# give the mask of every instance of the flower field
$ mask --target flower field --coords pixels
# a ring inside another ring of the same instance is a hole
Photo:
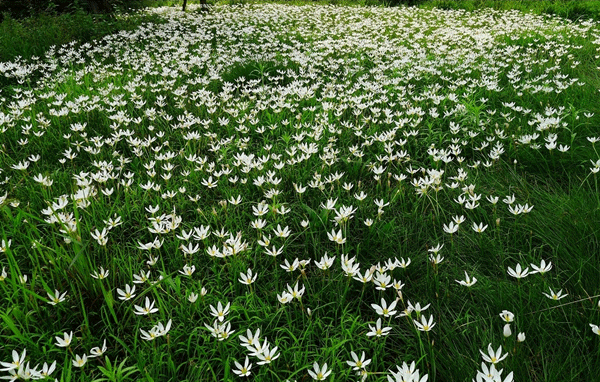
[[[596,22],[567,20],[512,11],[445,11],[436,9],[256,4],[180,12],[166,7],[145,10],[160,20],[89,43],[53,47],[43,56],[0,63],[0,378],[10,380],[45,379],[63,381],[311,381],[597,381],[600,339],[600,195],[598,187],[600,126],[600,26]]]

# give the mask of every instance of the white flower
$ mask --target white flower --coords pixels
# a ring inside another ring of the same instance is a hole
[[[280,225],[278,224],[276,229],[274,229],[275,236],[282,238],[287,238],[291,233],[288,226],[287,226],[282,229]]]
[[[530,274],[537,273],[544,275],[544,274],[552,269],[552,263],[550,262],[546,263],[544,259],[542,259],[540,264],[541,265],[537,266],[533,264],[530,264],[531,268],[535,271],[530,272]]]
[[[397,266],[403,269],[405,269],[410,265],[411,261],[411,260],[409,257],[406,261],[404,258],[399,259],[401,260],[397,260]]]
[[[41,370],[40,375],[42,378],[42,379],[47,377],[51,375],[54,371],[56,368],[56,361],[53,362],[53,363],[49,365],[45,362],[44,363]]]
[[[287,259],[284,260],[284,264],[280,264],[280,267],[289,273],[294,271],[298,268],[299,264],[299,262],[298,258],[295,258],[291,265]]]
[[[504,337],[510,337],[512,334],[511,328],[509,323],[508,323],[504,325],[503,332]]]
[[[0,253],[5,253],[11,245],[11,239],[10,239],[7,241],[6,241],[3,239],[0,246]]]
[[[243,284],[249,285],[255,282],[257,278],[257,274],[253,274],[253,272],[249,267],[245,275],[242,271],[240,274],[240,279],[239,277],[238,281]]]
[[[283,304],[286,304],[293,300],[293,296],[289,293],[288,292],[284,292],[280,294],[277,294],[278,301]]]
[[[266,254],[275,257],[279,255],[284,252],[283,251],[284,247],[283,246],[280,248],[279,249],[277,248],[273,245],[272,249],[266,248],[265,249]]]
[[[431,255],[430,255],[429,259],[432,263],[434,266],[439,264],[442,263],[445,258],[438,254],[434,256],[433,254]]]
[[[499,197],[495,196],[491,196],[490,194],[490,196],[486,196],[486,198],[491,204],[496,205],[499,200]]]
[[[467,273],[465,270],[465,280],[454,280],[461,285],[469,287],[473,286],[477,281],[478,280],[474,277],[471,278]]]
[[[370,304],[379,316],[383,315],[384,317],[388,317],[393,315],[396,314],[396,310],[394,310],[395,306],[396,308],[397,300],[395,300],[388,306],[386,301],[382,298],[381,301],[381,305],[374,304]]]
[[[100,266],[99,271],[94,271],[91,275],[93,278],[102,280],[103,279],[107,278],[109,274],[109,271],[103,269],[105,268],[101,267]]]
[[[331,257],[328,257],[327,251],[319,262],[315,262],[315,265],[319,268],[323,270],[327,270],[328,269],[332,266],[335,259],[335,256]]]
[[[292,297],[297,299],[300,300],[305,291],[305,287],[303,285],[301,289],[299,289],[299,285],[297,282],[292,290],[292,287],[288,284],[287,283],[287,288],[288,292]]]
[[[365,352],[363,351],[361,355],[360,360],[357,355],[354,351],[351,351],[351,355],[353,359],[353,361],[346,361],[347,364],[352,367],[353,370],[357,370],[364,369],[365,367],[371,363],[371,359],[366,359]]]
[[[63,334],[63,338],[56,336],[55,337],[56,341],[57,341],[55,345],[59,347],[66,347],[70,346],[73,337],[73,333],[72,331],[69,333],[64,332]]]
[[[250,351],[254,351],[257,347],[262,348],[260,345],[260,328],[258,328],[254,334],[252,333],[250,329],[247,329],[246,336],[240,335],[239,338],[241,345],[248,349]]]
[[[134,313],[137,315],[146,315],[158,312],[159,309],[154,307],[155,301],[151,301],[147,296],[145,299],[145,306],[143,307],[136,305],[134,305],[134,309],[135,309]]]
[[[511,312],[507,310],[503,310],[500,314],[501,319],[507,323],[510,323],[514,321],[514,314]]]
[[[135,285],[132,287],[126,283],[124,292],[122,289],[117,288],[117,293],[119,296],[118,298],[123,301],[127,301],[135,297],[135,292],[136,288]]]
[[[42,379],[43,377],[40,371],[37,370],[37,365],[33,368],[30,367],[30,361],[25,364],[21,364],[17,369],[9,370],[9,376],[5,376],[1,377],[3,379],[16,380],[17,378],[25,380],[33,380]]]
[[[430,252],[434,254],[438,254],[438,253],[444,246],[444,244],[439,244],[439,242],[436,246],[429,249],[428,248],[428,252]]]
[[[76,355],[76,359],[72,361],[73,366],[78,367],[78,368],[82,367],[86,364],[87,360],[87,356],[86,354],[82,355],[84,356]]]
[[[425,311],[426,310],[430,307],[431,304],[428,304],[422,307],[421,306],[419,302],[418,302],[413,305],[409,300],[407,304],[407,310],[411,311],[410,312],[414,311],[418,314],[416,315],[419,316],[421,312]]]
[[[477,382],[502,382],[501,375],[504,369],[497,370],[495,365],[491,364],[489,367],[483,362],[481,365],[482,370],[477,372],[477,376],[476,378]],[[507,380],[504,382],[508,382],[508,378]]]
[[[219,301],[216,308],[212,305],[209,306],[210,310],[211,310],[210,314],[215,317],[220,321],[224,321],[225,316],[229,313],[230,306],[230,302],[226,302],[228,303],[223,307],[222,303]]]
[[[393,381],[397,382],[401,381],[412,382],[426,382],[428,379],[428,375],[426,374],[420,377],[420,371],[416,367],[414,360],[409,366],[406,362],[403,362],[402,367],[397,366],[398,371],[396,372],[390,370],[391,375],[395,378],[391,379],[388,375],[388,381],[392,382]]]
[[[337,202],[337,197],[335,200],[329,199],[327,200],[325,206],[322,202],[320,205],[320,207],[325,209],[328,210],[334,210],[336,202]]]
[[[526,277],[529,273],[529,266],[524,269],[522,269],[520,264],[517,264],[514,270],[513,269],[509,267],[508,270],[508,274],[513,277],[518,278],[518,279]]]
[[[148,341],[154,340],[155,338],[166,335],[169,331],[171,327],[172,323],[172,320],[169,320],[165,326],[160,322],[158,322],[154,327],[153,326],[149,332],[143,331],[145,330],[140,329],[141,334],[141,338]]]
[[[392,286],[391,280],[391,276],[385,273],[381,273],[378,271],[375,276],[374,280],[373,281],[376,286],[377,291],[378,290],[385,290],[390,287]]]
[[[374,326],[369,325],[369,326],[370,331],[366,335],[370,337],[372,336],[379,337],[388,335],[392,328],[390,327],[382,327],[382,323],[381,318],[378,318],[377,322],[376,320],[376,325]]]
[[[330,241],[336,242],[338,244],[343,244],[346,242],[346,238],[343,237],[342,230],[340,229],[337,233],[334,228],[331,232],[327,234]]]
[[[562,290],[559,290],[559,291],[555,293],[550,287],[549,290],[550,294],[548,294],[544,292],[542,292],[543,295],[550,299],[557,301],[563,298],[568,296],[568,294],[562,294]]]
[[[413,320],[413,321],[419,331],[429,331],[437,324],[433,322],[433,315],[429,317],[429,320],[426,319],[424,315],[422,315],[420,319],[422,320],[419,322],[415,320]]]
[[[488,225],[483,226],[485,225],[483,223],[477,224],[474,221],[472,227],[472,228],[475,232],[480,233],[484,232],[487,229]]]
[[[98,356],[102,356],[107,349],[106,342],[104,339],[102,348],[98,347],[95,347],[90,350],[90,354],[89,358],[98,357]]]
[[[184,274],[182,275],[190,276],[194,273],[196,269],[194,265],[190,266],[186,265],[184,265],[183,270],[179,270],[179,273]]]
[[[444,224],[443,227],[443,231],[447,233],[452,234],[457,232],[459,228],[459,224],[455,224],[455,223],[451,221],[448,225]]]
[[[108,232],[108,231],[106,227],[105,226],[101,232],[97,229],[95,229],[95,231],[89,234],[93,237],[92,238],[96,239],[99,245],[104,246],[107,244],[108,236],[107,238]]]
[[[514,203],[516,199],[514,195],[513,193],[513,195],[505,197],[502,201],[507,204],[510,205]]]
[[[233,361],[237,369],[232,370],[236,375],[241,376],[248,376],[251,374],[250,370],[252,366],[252,365],[249,361],[248,356],[245,356],[245,361],[243,366],[239,363],[237,361]]]
[[[280,356],[280,353],[277,353],[278,348],[276,345],[274,348],[270,349],[268,344],[265,339],[265,344],[262,348],[260,353],[256,354],[256,355],[260,360],[257,364],[261,365],[270,363],[276,359]]]
[[[462,214],[461,216],[453,216],[452,218],[454,222],[458,225],[462,224],[466,219],[465,218]]]
[[[18,369],[21,365],[23,365],[25,360],[26,354],[26,349],[24,349],[20,356],[16,350],[12,350],[12,355],[13,361],[10,363],[4,362],[0,362],[0,365],[4,367],[0,370],[1,371],[7,371],[14,370]]]
[[[36,380],[44,378],[41,372],[37,370],[38,365],[32,368],[30,366],[30,361],[25,364],[21,364],[17,369],[9,370],[9,376],[4,376],[0,378],[9,380],[13,381],[17,379],[28,380]]]
[[[150,266],[154,266],[157,262],[159,258],[158,256],[149,255],[149,259],[145,262]]]
[[[490,343],[488,346],[488,354],[485,354],[483,351],[479,350],[482,355],[484,361],[489,363],[496,364],[500,362],[505,359],[508,355],[508,353],[502,355],[502,346],[499,347],[495,353]]]
[[[354,195],[355,198],[360,201],[364,200],[367,196],[368,195],[363,192],[365,191],[361,191],[360,194],[356,193]]]
[[[317,362],[316,361],[313,365],[313,370],[308,370],[309,375],[315,380],[319,381],[324,380],[331,374],[331,370],[327,370],[327,363],[326,363],[321,367],[319,366]]]
[[[63,292],[61,296],[60,292],[57,290],[56,289],[54,295],[52,295],[49,291],[47,294],[50,300],[47,302],[52,305],[56,305],[61,302],[65,301],[66,296],[67,292]]]

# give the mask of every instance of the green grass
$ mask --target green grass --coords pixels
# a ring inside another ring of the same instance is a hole
[[[91,15],[80,11],[60,15],[41,13],[35,16],[18,20],[12,19],[8,13],[0,24],[0,61],[9,61],[19,57],[27,59],[31,57],[41,57],[49,47],[62,45],[73,41],[88,42],[121,30],[133,30],[142,23],[157,20],[145,17],[116,17],[108,15]],[[600,20],[600,0],[527,0],[523,1],[505,0],[426,0],[418,3],[422,8],[461,9],[471,11],[488,8],[500,10],[510,10],[514,9],[532,13],[556,15],[574,20],[587,19]],[[354,0],[302,1],[281,0],[281,4],[300,5],[323,3],[335,5],[356,5],[361,6],[396,5],[392,2],[370,0],[358,1]],[[167,6],[176,8],[181,6],[181,0],[157,0],[147,4],[154,7]],[[237,4],[237,2],[225,1],[216,4]],[[256,2],[244,0],[239,4],[250,4]],[[190,0],[189,4],[198,4],[200,1]]]
[[[5,18],[0,24],[0,61],[11,61],[18,57],[25,59],[36,57],[43,57],[46,51],[53,46],[59,46],[73,42],[83,43],[98,40],[105,36],[122,30],[127,31],[133,30],[145,22],[160,22],[159,18],[139,15],[134,16],[124,14],[119,16],[101,15],[92,15],[82,12],[76,12],[71,14],[62,14],[56,15],[45,13],[41,13],[35,16],[23,19],[13,19],[7,13]]]
[[[499,10],[517,10],[539,14],[545,14],[554,15],[574,20],[600,20],[600,2],[596,0],[426,0],[418,4],[427,9],[435,7],[442,9],[453,10],[461,9],[471,11],[488,8]]]
[[[433,382],[474,380],[490,343],[508,357],[497,365],[517,381],[595,381],[600,338],[589,326],[600,324],[600,199],[595,169],[600,109],[597,105],[599,26],[483,8],[474,13],[376,7],[265,4],[219,5],[206,14],[192,7],[185,15],[163,7],[121,19],[77,43],[33,52],[23,41],[24,76],[7,66],[1,97],[0,206],[0,361],[9,363],[26,348],[29,366],[57,363],[52,376],[61,381],[237,381],[235,362],[249,356],[256,381],[308,381],[315,362],[332,370],[329,381],[361,380],[348,364],[352,351],[369,359],[366,381],[386,381],[397,366],[412,363]],[[372,306],[383,299],[402,313],[410,303],[430,306],[421,314],[436,323],[431,331],[419,331],[414,310],[409,317],[380,317]],[[264,366],[240,344],[240,337],[257,331],[279,357]],[[373,281],[362,283],[347,274],[353,262],[363,275],[379,270],[400,286],[377,290]],[[210,331],[218,322],[210,311],[220,303],[231,305],[225,320],[235,332],[216,338]],[[43,26],[82,18],[83,30],[63,33],[87,33],[92,16],[80,15],[39,16]],[[508,268],[539,266],[543,259],[552,269],[520,279],[509,276]],[[277,299],[296,285],[305,288],[302,297],[283,304]],[[107,350],[78,369],[73,363],[77,356],[97,354],[106,339]],[[7,31],[24,35],[29,21],[8,20]],[[379,318],[391,331],[388,336],[368,337]],[[512,335],[504,338],[503,310],[513,312]],[[149,342],[144,333],[169,323],[169,331]],[[159,310],[148,315],[136,315],[147,299]],[[259,278],[249,286],[239,281],[250,268]],[[118,298],[126,286],[137,286],[130,301]],[[543,296],[551,290],[569,294],[558,302]],[[326,255],[336,258],[329,269],[316,265]],[[57,346],[57,339],[74,332],[68,347]],[[478,281],[469,288],[458,283],[466,274]],[[529,212],[511,213],[508,206],[534,206]],[[311,261],[288,272],[283,269],[297,260]],[[465,218],[455,234],[443,227]],[[384,269],[394,258],[411,264]],[[349,207],[352,211],[336,225],[334,218]],[[50,305],[56,290],[66,300]],[[126,22],[131,26],[118,33],[108,32]],[[470,227],[480,223],[488,227],[479,234]],[[449,151],[446,158],[433,149]],[[261,218],[266,226],[253,228]]]

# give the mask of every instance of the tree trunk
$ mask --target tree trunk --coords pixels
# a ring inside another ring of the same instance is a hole
[[[93,14],[99,14],[103,13],[105,14],[109,14],[113,13],[114,10],[111,6],[110,2],[107,0],[87,0],[87,5],[86,10],[92,13]]]
[[[182,11],[185,12],[187,4],[187,0],[183,0]]]
[[[88,6],[89,10],[92,14],[97,14],[101,13],[101,9],[100,6],[97,1],[93,0],[89,0],[88,2]]]

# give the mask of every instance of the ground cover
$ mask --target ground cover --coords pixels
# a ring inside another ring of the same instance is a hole
[[[425,0],[418,5],[428,8],[436,7],[442,9],[462,9],[472,11],[486,8],[490,8],[498,10],[519,10],[524,12],[540,14],[549,14],[566,18],[573,20],[586,20],[588,19],[599,20],[600,16],[600,3],[596,0],[521,0],[517,1],[511,0]]]
[[[57,47],[74,42],[83,43],[98,40],[107,35],[121,31],[128,31],[136,28],[144,22],[160,22],[160,18],[155,17],[139,12],[122,13],[118,15],[105,15],[101,14],[93,15],[81,11],[65,14],[40,13],[34,16],[22,19],[15,19],[7,14],[0,24],[0,61],[12,61],[18,58],[29,60],[34,57],[42,57],[50,47]]]
[[[146,12],[161,19],[93,41],[50,48],[42,57],[0,63],[4,83],[0,95],[1,173],[0,319],[2,376],[10,379],[107,380],[236,380],[246,376],[260,381],[313,380],[426,381],[594,380],[600,349],[599,198],[597,176],[600,169],[597,93],[600,34],[597,23],[490,9],[470,13],[463,10],[266,5],[216,6],[209,13],[157,7]]]

